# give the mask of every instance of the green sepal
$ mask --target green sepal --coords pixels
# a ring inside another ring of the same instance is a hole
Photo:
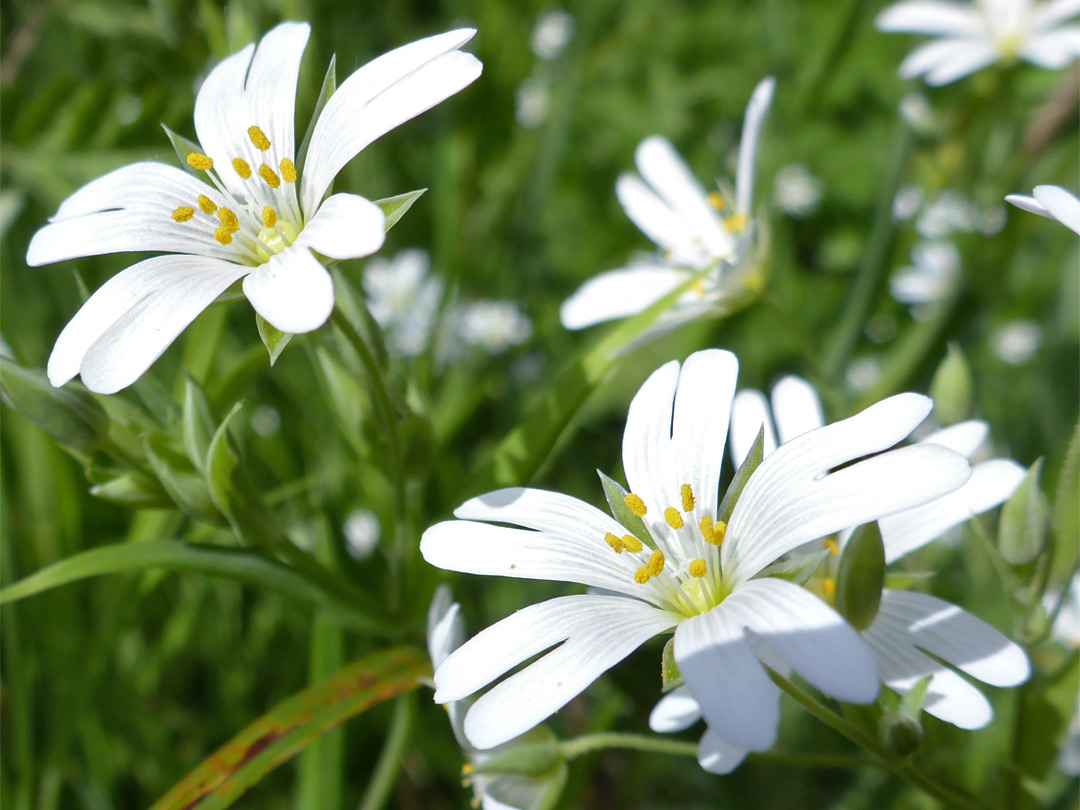
[[[302,173],[306,160],[311,138],[317,121],[326,104],[336,89],[336,53],[331,59],[306,131],[297,152],[296,164],[298,173]]]
[[[89,489],[90,494],[103,500],[132,508],[154,508],[173,507],[173,502],[158,482],[148,476],[134,473],[123,473]]]
[[[162,122],[162,127],[170,141],[176,153],[182,168],[188,173],[204,181],[204,172],[197,170],[188,163],[187,157],[193,153],[202,154],[202,148],[199,144],[173,131]]]
[[[913,719],[918,719],[921,713],[924,700],[933,676],[928,675],[922,678],[909,690],[901,696],[898,712]]]
[[[668,640],[663,649],[661,667],[662,689],[662,693],[667,693],[681,686],[685,685],[685,681],[681,675],[674,654],[674,636]]]
[[[375,204],[381,208],[385,217],[385,230],[389,231],[405,214],[412,206],[428,189],[424,188],[408,192],[388,198],[376,200]]]
[[[764,453],[764,426],[762,426],[749,452],[736,472],[725,493],[718,511],[718,520],[727,523],[735,507],[737,501],[750,477],[762,462]]]
[[[656,547],[655,541],[643,520],[632,512],[627,505],[625,499],[629,493],[617,482],[598,469],[597,473],[601,480],[605,496],[612,514],[616,521],[645,544],[652,548]]]
[[[216,523],[223,523],[222,516],[212,502],[204,479],[184,452],[166,435],[158,434],[144,439],[143,446],[146,459],[161,485],[172,500],[182,511],[198,519]]]
[[[282,332],[266,322],[257,312],[255,316],[258,333],[269,355],[269,361],[272,368],[281,353],[294,336],[290,333]]]
[[[955,344],[949,343],[946,356],[934,374],[929,389],[929,394],[934,403],[934,415],[937,422],[946,425],[957,423],[968,417],[972,410],[973,394],[973,378],[971,370],[961,350]]]
[[[856,630],[863,630],[871,625],[879,610],[885,575],[885,555],[881,534],[877,522],[864,525],[855,532],[842,551],[837,578],[836,609]]]
[[[109,428],[109,420],[105,411],[90,393],[77,384],[70,383],[60,388],[54,388],[43,371],[24,368],[8,358],[0,357],[0,384],[13,405],[46,433],[63,446],[79,453],[90,453],[106,444]]]
[[[539,726],[494,750],[492,756],[481,763],[474,763],[473,768],[475,773],[496,774],[510,774],[526,776],[539,776],[551,770],[562,758],[557,737],[545,726]]]
[[[808,581],[830,554],[829,550],[824,550],[779,561],[764,568],[757,576],[762,577],[772,577],[787,580],[797,585],[801,585]]]
[[[1031,563],[1045,547],[1049,528],[1049,511],[1045,497],[1039,487],[1039,477],[1043,461],[1041,457],[1032,465],[1023,481],[1002,508],[999,524],[999,548],[1002,556],[1010,565],[1019,566]]]

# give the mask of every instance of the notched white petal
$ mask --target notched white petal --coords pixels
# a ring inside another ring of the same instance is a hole
[[[288,333],[306,333],[321,327],[330,316],[334,305],[333,283],[329,273],[305,247],[294,245],[275,255],[266,263],[253,270],[244,280],[243,291],[257,312],[276,329]]]
[[[335,194],[324,201],[315,215],[305,226],[295,244],[308,247],[329,258],[343,260],[365,257],[377,251],[385,241],[385,217],[379,206],[360,196],[349,194]]]

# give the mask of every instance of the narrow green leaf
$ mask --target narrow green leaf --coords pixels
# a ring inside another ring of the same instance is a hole
[[[255,316],[259,335],[268,352],[271,368],[275,363],[281,353],[291,340],[294,335],[279,331],[263,319],[257,312]]]
[[[899,710],[900,713],[917,720],[921,713],[924,700],[933,676],[928,675],[918,680],[914,686],[906,693],[902,695]]]
[[[674,637],[668,640],[663,649],[661,670],[662,686],[662,693],[667,693],[685,684],[685,681],[681,675],[674,654]]]
[[[1066,571],[1073,570],[1077,553],[1080,548],[1080,480],[1080,422],[1078,422],[1068,445],[1055,496],[1054,510],[1052,523],[1056,538],[1056,550],[1055,569]]]
[[[776,562],[762,570],[757,576],[769,576],[787,580],[799,585],[805,584],[830,554],[829,550],[824,550]]]
[[[144,440],[143,446],[148,463],[164,489],[175,504],[184,512],[198,519],[216,523],[223,522],[222,516],[212,502],[203,477],[194,467],[186,455],[165,434],[157,434]]]
[[[1011,565],[1025,565],[1034,561],[1046,544],[1049,525],[1049,511],[1046,500],[1039,487],[1039,479],[1042,463],[1041,457],[1033,464],[1024,480],[1002,508],[999,525],[999,545],[1002,557]]]
[[[63,446],[79,453],[89,453],[103,446],[108,436],[109,420],[105,411],[92,395],[76,383],[69,383],[61,388],[54,388],[43,371],[26,369],[6,357],[0,357],[0,384],[14,406],[46,433]]]
[[[856,630],[862,630],[870,626],[878,612],[885,578],[885,553],[880,531],[877,522],[863,525],[850,539],[842,552],[837,576],[836,609]]]
[[[318,119],[329,99],[336,90],[336,53],[332,56],[319,93],[314,110],[309,121],[307,129],[298,149],[296,165],[301,174],[304,168],[312,134]]]
[[[182,417],[182,438],[184,449],[192,463],[200,472],[205,472],[207,454],[217,423],[212,405],[203,388],[190,375],[185,375],[185,393]]]
[[[963,354],[957,345],[950,343],[945,357],[932,378],[929,393],[934,403],[934,416],[939,424],[949,425],[962,421],[971,413],[973,398],[973,375]]]
[[[159,483],[146,475],[133,473],[123,473],[90,488],[90,494],[103,500],[132,508],[160,508],[173,506],[173,502]]]
[[[422,195],[426,193],[427,189],[420,189],[387,198],[374,201],[383,211],[385,218],[385,230],[389,231],[405,214]]]
[[[197,143],[173,131],[162,122],[162,127],[169,139],[176,153],[181,166],[185,171],[204,181],[203,173],[197,170],[188,163],[187,157],[193,153],[202,153],[202,147]]]
[[[246,790],[279,765],[309,745],[327,731],[377,704],[416,688],[421,677],[430,676],[430,666],[425,655],[418,650],[396,649],[367,656],[326,680],[286,700],[247,728],[207,759],[154,805],[151,810],[221,810],[232,805]]]
[[[295,804],[296,808],[318,808],[322,810],[339,810],[342,806],[345,741],[342,729],[329,732],[314,742],[302,753],[298,763],[298,775]],[[309,661],[309,683],[319,683],[345,666],[345,635],[343,629],[321,613],[315,617],[311,634],[311,647]]]
[[[617,482],[598,469],[597,473],[600,477],[606,498],[613,516],[627,530],[648,546],[655,548],[656,544],[643,520],[632,512],[627,505],[625,499],[629,493]]]
[[[764,427],[763,425],[749,452],[736,472],[725,493],[718,510],[718,520],[727,523],[735,507],[737,501],[752,474],[762,462],[764,453]]]

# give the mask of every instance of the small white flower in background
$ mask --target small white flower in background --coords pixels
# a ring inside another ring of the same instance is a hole
[[[758,141],[776,83],[771,76],[758,84],[747,107],[740,145],[734,195],[726,188],[707,194],[667,139],[655,135],[640,143],[635,155],[640,176],[624,173],[616,184],[617,197],[630,218],[661,250],[647,265],[638,263],[591,278],[562,304],[559,316],[566,329],[581,329],[599,323],[638,314],[703,271],[710,271],[682,296],[678,303],[660,320],[656,332],[720,309],[730,297],[742,291],[752,273],[759,226],[752,220],[753,183]]]
[[[532,335],[532,323],[515,302],[506,300],[479,300],[461,305],[456,314],[459,333],[464,343],[469,346],[479,348],[489,354],[500,354],[512,347],[524,344]]]
[[[781,168],[776,174],[774,180],[773,195],[776,203],[783,211],[794,217],[804,217],[810,215],[817,209],[823,194],[823,182],[811,173],[804,164],[790,164]]]
[[[1080,574],[1075,574],[1070,584],[1069,591],[1054,623],[1052,632],[1055,639],[1065,645],[1072,648],[1074,653],[1080,649]],[[1073,715],[1067,728],[1065,738],[1057,760],[1058,769],[1071,776],[1080,775],[1080,704]],[[1044,599],[1044,604],[1049,610],[1056,602],[1056,598],[1049,593]]]
[[[385,219],[380,207],[358,195],[339,193],[324,198],[336,174],[373,140],[461,90],[480,75],[481,63],[459,49],[475,35],[472,29],[453,31],[405,45],[365,65],[340,84],[315,122],[305,160],[298,166],[294,138],[295,95],[300,62],[311,30],[306,23],[284,23],[214,68],[198,92],[193,116],[202,151],[187,154],[187,164],[198,176],[154,162],[137,163],[109,173],[74,193],[30,243],[26,262],[32,266],[107,253],[142,251],[168,253],[135,264],[112,278],[89,299],[59,336],[47,366],[50,382],[59,387],[80,373],[88,389],[111,394],[136,381],[191,321],[233,283],[243,277],[243,291],[257,312],[273,327],[285,333],[309,332],[321,326],[334,308],[332,278],[318,257],[336,260],[364,257],[383,244]]]
[[[1080,4],[1073,0],[976,0],[964,3],[945,0],[905,0],[887,8],[877,17],[876,24],[881,31],[930,35],[940,38],[919,47],[904,60],[899,69],[902,78],[923,77],[929,86],[945,85],[1000,61],[1007,64],[1021,59],[1043,68],[1057,70],[1064,68],[1080,56],[1080,29],[1068,23],[1080,14]]]
[[[893,203],[893,217],[899,221],[906,221],[912,218],[921,208],[925,195],[924,190],[919,186],[915,185],[903,186],[898,192]]]
[[[356,509],[349,514],[344,525],[343,530],[346,541],[346,549],[352,558],[359,561],[365,559],[371,555],[377,546],[380,539],[381,530],[380,523],[376,515],[368,509]]]
[[[881,361],[875,356],[864,356],[852,360],[845,374],[846,382],[851,389],[858,392],[865,392],[874,386],[881,378]]]
[[[550,107],[550,93],[548,85],[543,79],[529,78],[522,82],[515,94],[516,107],[515,116],[519,124],[527,129],[535,128],[542,124],[547,119]]]
[[[910,305],[928,304],[945,298],[954,288],[958,280],[960,265],[960,255],[955,245],[948,241],[919,241],[911,250],[913,265],[900,268],[890,281],[890,291],[893,298],[900,303]],[[918,314],[918,310],[914,310],[913,314]]]
[[[1016,320],[1003,325],[994,332],[991,338],[991,346],[996,356],[1009,365],[1018,366],[1028,363],[1039,349],[1042,341],[1042,331],[1038,324],[1032,321],[1022,320]]]
[[[551,61],[557,58],[564,50],[569,43],[574,33],[574,18],[566,12],[561,10],[555,10],[544,14],[540,17],[533,32],[531,43],[532,50],[539,59],[546,61]]]
[[[921,93],[910,93],[903,98],[899,106],[900,114],[913,130],[924,135],[931,135],[939,129],[939,121],[927,98]]]
[[[252,428],[260,437],[267,438],[274,435],[280,430],[281,424],[281,419],[279,411],[271,406],[261,405],[256,408],[252,414],[250,422]]]
[[[377,257],[370,260],[365,268],[362,283],[371,315],[385,332],[389,350],[406,358],[420,355],[426,347],[434,325],[443,291],[442,279],[430,274],[430,261],[427,253],[419,248],[399,251],[392,259]]]
[[[466,700],[445,704],[454,735],[468,761],[462,768],[464,786],[473,788],[474,796],[473,806],[488,810],[546,810],[554,805],[566,780],[567,768],[564,760],[557,758],[546,767],[547,763],[535,763],[537,772],[529,773],[484,770],[500,759],[512,755],[519,746],[550,742],[553,746],[558,742],[546,728],[540,727],[519,738],[492,749],[480,751],[470,743],[463,730],[463,719],[471,701]],[[465,631],[459,603],[454,602],[451,590],[447,585],[439,585],[428,612],[427,637],[428,650],[434,668],[438,668],[447,657],[462,645]]]
[[[878,691],[877,667],[855,631],[815,595],[789,582],[760,574],[773,560],[808,541],[931,501],[961,486],[971,474],[965,458],[945,448],[928,444],[891,451],[930,412],[930,400],[912,393],[889,398],[851,418],[809,433],[771,454],[750,477],[726,523],[720,518],[719,482],[737,373],[735,355],[712,349],[663,366],[651,375],[630,404],[623,441],[623,464],[631,491],[611,504],[630,526],[573,497],[534,489],[510,488],[471,499],[454,512],[459,519],[436,524],[423,534],[420,551],[429,563],[450,570],[486,575],[565,581],[603,589],[603,593],[563,596],[525,608],[481,632],[448,657],[435,672],[436,700],[445,704],[473,694],[521,663],[549,651],[478,698],[463,721],[466,737],[478,748],[494,747],[543,721],[648,639],[674,629],[673,654],[691,695],[699,702],[717,744],[764,751],[776,740],[780,693],[760,663],[791,668],[820,691],[845,702],[872,703]]]
[[[955,232],[972,232],[977,228],[981,212],[971,199],[954,189],[946,189],[927,201],[916,221],[916,230],[924,239],[938,239],[946,237]]]
[[[1080,235],[1080,198],[1060,186],[1041,185],[1034,188],[1033,196],[1015,194],[1006,196],[1006,201],[1028,212],[1056,220],[1076,233]]]

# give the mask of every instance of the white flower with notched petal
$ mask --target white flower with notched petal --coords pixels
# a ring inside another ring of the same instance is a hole
[[[922,76],[931,87],[945,85],[999,61],[1010,63],[1020,59],[1047,69],[1062,69],[1080,56],[1080,29],[1066,24],[1080,13],[1080,3],[1076,0],[1051,0],[1045,3],[1034,0],[978,0],[962,3],[951,0],[904,0],[885,9],[877,18],[877,27],[882,31],[931,35],[941,38],[915,49],[901,64],[899,71],[903,78]]]
[[[133,383],[193,319],[236,280],[243,278],[243,291],[257,312],[274,328],[287,333],[309,332],[322,325],[334,308],[332,279],[320,259],[345,260],[374,253],[384,243],[384,215],[377,205],[359,196],[340,193],[324,198],[334,177],[353,157],[375,139],[462,89],[478,77],[482,67],[475,57],[457,50],[475,35],[472,29],[453,31],[406,45],[382,56],[354,72],[328,100],[313,128],[305,161],[298,167],[294,139],[295,94],[300,61],[310,33],[308,24],[286,22],[216,67],[200,87],[193,116],[202,151],[189,154],[186,161],[204,180],[173,167],[151,162],[130,165],[89,183],[66,200],[51,221],[32,238],[26,261],[33,266],[80,257],[119,252],[150,251],[170,254],[139,262],[111,279],[91,297],[62,332],[47,365],[50,381],[59,387],[80,373],[87,388],[110,394]]]
[[[579,329],[615,319],[633,316],[689,281],[694,275],[709,270],[660,322],[657,329],[669,328],[717,309],[746,282],[755,253],[757,225],[752,218],[754,170],[758,140],[776,83],[771,77],[762,81],[753,93],[746,112],[741,141],[734,195],[718,192],[706,193],[666,138],[650,136],[637,148],[636,161],[641,177],[626,173],[617,180],[616,195],[629,217],[662,251],[653,260],[601,274],[590,280],[563,303],[559,316],[565,329]]]
[[[426,561],[444,569],[480,574],[578,583],[611,592],[559,597],[524,609],[481,632],[445,660],[435,673],[437,702],[462,700],[534,655],[552,650],[480,697],[464,719],[465,735],[479,748],[495,746],[543,721],[649,638],[675,628],[673,648],[677,666],[714,732],[730,744],[754,751],[768,748],[776,738],[780,695],[759,661],[782,660],[824,693],[852,703],[870,703],[878,692],[877,672],[871,656],[853,629],[817,597],[788,581],[758,576],[769,563],[797,546],[840,529],[926,503],[962,485],[970,473],[966,459],[932,444],[884,452],[908,435],[930,410],[928,398],[908,393],[884,401],[847,420],[806,435],[771,454],[750,477],[726,523],[721,519],[718,488],[738,364],[733,354],[712,349],[692,355],[682,366],[672,361],[652,374],[631,402],[623,440],[623,464],[631,491],[614,504],[628,525],[573,497],[534,489],[506,489],[472,499],[456,510],[457,519],[427,529],[420,546]]]
[[[1056,220],[1076,233],[1080,235],[1080,199],[1062,187],[1051,185],[1041,185],[1034,188],[1033,196],[1015,194],[1006,196],[1006,201],[1028,212]]]

